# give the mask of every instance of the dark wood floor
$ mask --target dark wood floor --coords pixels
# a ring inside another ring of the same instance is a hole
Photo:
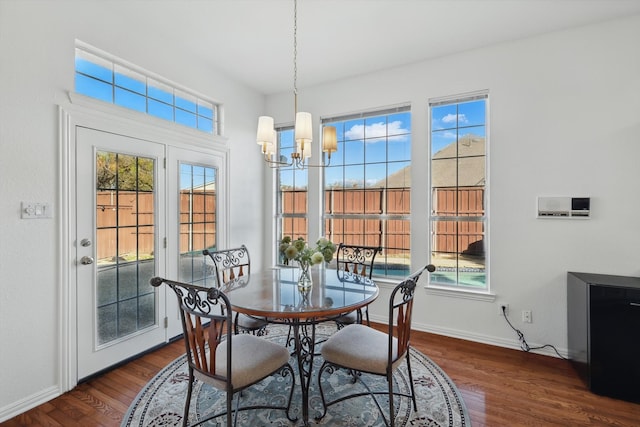
[[[515,426],[615,426],[640,427],[640,405],[595,395],[589,392],[574,371],[569,362],[560,359],[419,332],[413,332],[412,345],[427,355],[439,365],[456,384],[463,396],[474,427]],[[184,352],[183,342],[180,340],[80,385],[73,390],[53,400],[5,422],[1,426],[118,426],[132,401],[147,381],[166,365]]]

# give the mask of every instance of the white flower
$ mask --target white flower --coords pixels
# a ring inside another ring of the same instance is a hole
[[[319,252],[314,252],[316,253],[313,253],[310,260],[312,265],[322,263],[324,260],[324,256],[323,254]]]
[[[331,262],[337,247],[328,239],[324,238],[318,239],[316,248],[312,248],[307,245],[304,238],[300,237],[293,241],[290,236],[284,236],[279,245],[279,250],[283,257],[283,263],[288,265],[289,260],[293,260],[309,265],[319,264],[323,262]]]

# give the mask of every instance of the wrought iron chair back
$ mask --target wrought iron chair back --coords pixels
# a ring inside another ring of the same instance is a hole
[[[373,267],[376,255],[382,251],[382,247],[349,245],[340,242],[336,254],[337,269],[342,271],[349,272],[369,278],[371,278],[373,271]]]
[[[288,406],[269,406],[269,408],[286,410],[288,419],[292,394],[295,383],[292,367],[288,363],[288,353],[285,348],[283,362],[277,370],[238,387],[234,387],[233,347],[232,316],[231,306],[228,297],[219,289],[215,287],[209,288],[155,277],[149,282],[156,288],[164,283],[174,291],[179,305],[189,373],[189,382],[183,417],[183,426],[187,426],[194,380],[197,379],[226,392],[226,412],[211,415],[205,420],[198,420],[198,424],[226,414],[228,427],[232,426],[232,401],[234,394],[270,375],[277,371],[292,377],[292,386],[289,398]],[[259,340],[253,347],[257,349],[264,345],[280,346],[252,336],[243,336],[235,338]],[[239,408],[239,396],[235,418],[236,423],[238,410],[256,408],[258,407]],[[222,351],[217,351],[220,346]]]
[[[382,247],[350,245],[340,243],[336,252],[337,271],[339,275],[343,274],[351,276],[357,281],[360,277],[365,277],[371,279],[373,271],[373,267],[376,255],[382,251]],[[346,324],[361,323],[366,319],[366,324],[370,325],[368,310],[366,307],[356,311],[347,313],[337,318],[336,323],[339,329],[343,328]]]
[[[249,252],[245,245],[241,245],[240,247],[215,251],[203,250],[203,255],[208,256],[213,262],[216,280],[218,288],[224,288],[238,278],[250,275],[251,268]],[[259,319],[248,316],[244,314],[236,313],[234,325],[236,335],[240,331],[253,333],[257,335],[264,335],[266,332],[267,323],[265,319]]]
[[[395,287],[390,296],[389,304],[388,343],[388,366],[392,366],[395,362],[403,357],[408,356],[408,352],[410,345],[410,341],[412,317],[413,305],[416,286],[419,279],[423,272],[428,267],[424,267],[408,277]],[[396,351],[394,352],[393,344],[395,340],[396,344]]]
[[[189,366],[205,375],[224,381],[231,376],[231,364],[227,368],[226,377],[220,377],[215,374],[216,366],[215,351],[225,335],[229,339],[232,332],[232,315],[231,310],[225,310],[229,305],[229,301],[225,294],[217,288],[206,288],[155,277],[151,279],[151,285],[157,287],[164,283],[168,285],[176,294],[180,309],[180,316],[183,328],[186,350]],[[227,358],[231,358],[231,346],[227,347]],[[207,321],[210,325],[205,328]]]
[[[222,287],[226,284],[238,277],[250,274],[250,262],[249,251],[245,245],[241,245],[240,247],[236,248],[215,251],[203,250],[203,255],[208,256],[213,261],[215,274],[218,287]]]

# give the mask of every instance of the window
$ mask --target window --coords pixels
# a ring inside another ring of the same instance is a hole
[[[436,266],[436,271],[431,274],[431,283],[435,284],[472,290],[486,290],[488,285],[486,266],[487,219],[486,210],[487,186],[487,93],[483,93],[452,99],[430,101],[431,131],[430,144],[431,168],[431,210],[430,219],[431,251],[431,263]]]
[[[107,54],[101,54],[86,47],[76,47],[75,56],[75,91],[81,94],[170,121],[211,134],[219,135],[219,105],[204,99],[186,90],[179,89],[173,84],[158,77],[151,77],[148,72],[132,65],[126,65],[114,58],[107,58]]]
[[[96,181],[96,255],[98,264],[96,293],[97,313],[97,344],[102,345],[152,326],[155,322],[156,293],[149,283],[155,269],[156,258],[154,254],[156,218],[154,214],[155,198],[155,159],[99,150],[95,155]]]
[[[298,169],[294,165],[287,167],[281,167],[277,169],[276,222],[276,238],[275,247],[279,248],[279,242],[283,236],[290,236],[294,239],[301,237],[308,241],[308,219],[307,215],[308,209],[308,169]],[[291,153],[295,150],[294,133],[293,127],[277,128],[278,142],[278,158],[291,159]],[[277,248],[275,254],[281,254]],[[284,261],[279,257],[278,263]]]
[[[180,267],[178,280],[196,283],[206,278],[209,272],[203,270],[204,265],[202,253],[203,249],[216,250],[217,245],[216,230],[217,221],[216,182],[217,169],[188,163],[180,163],[179,217],[179,233]]]
[[[337,130],[338,150],[332,156],[330,165],[324,169],[324,233],[335,243],[341,243],[382,247],[384,251],[375,258],[374,275],[406,276],[410,269],[410,254],[411,122],[410,106],[403,106],[385,110],[346,116],[322,119],[323,126],[335,126]]]

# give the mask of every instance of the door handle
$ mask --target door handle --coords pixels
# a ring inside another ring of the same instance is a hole
[[[92,257],[87,256],[83,256],[80,261],[82,265],[88,265],[93,264],[94,260]]]

